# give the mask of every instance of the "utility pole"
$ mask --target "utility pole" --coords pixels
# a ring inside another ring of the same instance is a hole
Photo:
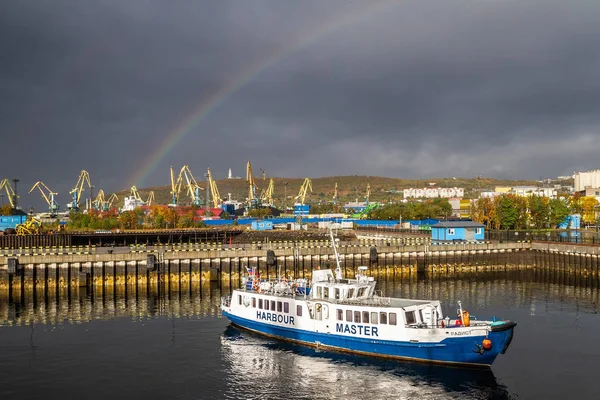
[[[284,189],[284,213],[287,209],[287,189],[288,183],[286,180],[284,183],[283,181]]]
[[[14,189],[14,193],[13,200],[14,208],[16,209],[20,208],[18,206],[18,199],[17,184],[20,180],[16,178],[13,178],[12,181],[13,181]]]
[[[4,193],[0,193],[0,206],[3,206],[4,204],[4,198],[5,194]]]

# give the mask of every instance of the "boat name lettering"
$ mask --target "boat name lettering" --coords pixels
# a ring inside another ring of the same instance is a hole
[[[273,322],[283,323],[285,324],[294,325],[294,317],[292,316],[287,316],[279,314],[266,312],[262,311],[257,311],[257,319],[262,320]]]
[[[471,333],[471,331],[465,331],[459,332],[451,331],[450,334],[452,336],[463,336],[470,335]]]
[[[371,326],[367,326],[351,324],[347,324],[337,323],[336,326],[336,333],[346,333],[356,335],[356,334],[368,336],[378,336],[378,327]]]

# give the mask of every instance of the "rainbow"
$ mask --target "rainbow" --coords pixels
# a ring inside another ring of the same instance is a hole
[[[359,21],[365,17],[379,12],[387,6],[396,5],[396,1],[387,1],[383,0],[377,3],[370,1],[358,1],[362,5],[316,29],[310,29],[307,34],[299,36],[298,40],[276,49],[247,67],[194,108],[192,112],[184,118],[167,134],[165,139],[156,150],[146,157],[142,164],[127,181],[129,186],[142,186],[148,177],[167,154],[192,131],[192,129],[214,110],[224,103],[229,97],[245,86],[260,74],[286,56],[294,53],[321,38],[343,27]]]

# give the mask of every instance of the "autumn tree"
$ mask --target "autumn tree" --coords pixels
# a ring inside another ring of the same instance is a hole
[[[598,204],[599,204],[595,197],[586,196],[582,198],[581,202],[582,208],[582,221],[587,224],[594,224],[596,220],[597,208]]]

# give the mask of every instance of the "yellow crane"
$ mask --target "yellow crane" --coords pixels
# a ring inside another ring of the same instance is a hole
[[[246,177],[246,181],[248,184],[248,196],[247,200],[249,208],[255,208],[258,204],[258,200],[256,197],[256,187],[253,176],[251,163],[252,162],[248,161],[247,166]]]
[[[274,202],[273,200],[274,190],[274,182],[273,178],[271,178],[268,185],[267,189],[263,189],[260,196],[262,204],[264,205],[273,206]]]
[[[204,189],[198,184],[190,170],[188,165],[184,165],[181,170],[180,175],[178,182],[181,179],[185,179],[188,193],[191,199],[191,204],[198,206],[202,205],[202,201],[200,195],[200,190]]]
[[[92,205],[93,208],[98,211],[103,211],[105,202],[105,198],[104,191],[100,189],[95,199],[93,200]]]
[[[175,180],[173,167],[171,166],[170,168],[171,186],[172,201],[169,205],[174,207],[178,205],[179,197],[181,190],[183,172],[184,168],[181,169],[177,179],[176,178]]]
[[[210,168],[208,168],[207,171],[208,179],[214,208],[218,208],[221,200],[217,185],[211,174]]]
[[[137,200],[143,203],[143,201],[136,187],[137,186],[132,186],[130,190],[130,195],[133,197]]]
[[[149,195],[148,196],[148,200],[147,198],[146,204],[149,206],[151,206],[153,201],[154,201],[155,195],[153,191],[150,191]]]
[[[333,199],[333,204],[335,205],[337,204],[338,194],[338,186],[337,182],[335,183]]]
[[[303,205],[304,205],[306,196],[309,190],[312,194],[312,184],[311,180],[307,177],[304,181],[300,189],[298,194],[295,199],[296,199],[296,204]]]
[[[369,205],[370,189],[370,185],[371,184],[367,183],[367,188],[365,198],[365,204]]]
[[[112,194],[111,195],[104,204],[103,207],[104,212],[105,211],[109,211],[112,207],[114,201],[118,201],[119,200],[118,196],[114,193]]]
[[[73,189],[69,192],[72,196],[72,202],[67,204],[67,209],[72,210],[78,211],[81,197],[81,194],[84,190],[84,186],[87,185],[91,190],[91,186],[89,174],[86,170],[81,170],[80,174],[77,182]]]
[[[14,209],[15,207],[16,200],[19,196],[16,195],[13,188],[10,183],[9,179],[5,179],[0,182],[0,191],[5,190],[7,195],[10,206]]]

